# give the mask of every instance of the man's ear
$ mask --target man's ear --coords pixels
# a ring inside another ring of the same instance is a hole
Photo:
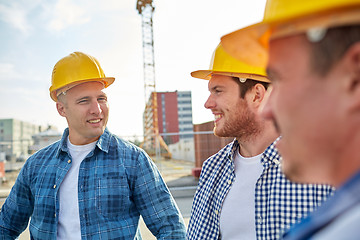
[[[352,110],[360,111],[360,42],[357,42],[351,46],[345,54],[343,58],[345,60],[344,63],[346,71],[348,71],[347,74],[346,83],[346,87],[348,95],[351,99],[349,102],[350,106]]]
[[[56,102],[56,107],[58,112],[62,117],[66,117],[65,110],[65,108],[64,103],[60,102]]]
[[[253,90],[253,97],[252,102],[256,104],[258,107],[261,104],[264,99],[266,93],[266,89],[265,88],[262,84],[258,83],[253,87],[252,92]]]

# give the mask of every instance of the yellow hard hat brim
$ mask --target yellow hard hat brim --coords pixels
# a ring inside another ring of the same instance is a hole
[[[249,64],[260,67],[265,68],[268,60],[268,50],[269,40],[289,36],[306,32],[311,29],[320,28],[325,28],[340,26],[348,24],[360,24],[360,6],[336,9],[333,9],[298,17],[293,19],[273,19],[248,26],[228,34],[221,37],[221,43],[227,52],[234,57]]]
[[[206,80],[210,80],[212,71],[208,70],[197,70],[199,71],[195,71],[191,72],[191,75],[192,77]]]
[[[50,86],[50,96],[56,103],[58,100],[57,96],[62,92],[65,92],[74,87],[80,84],[88,82],[101,82],[104,86],[104,88],[106,88],[112,84],[115,80],[115,78],[111,77],[107,77],[103,78],[87,79],[84,80],[76,81],[71,84],[66,85],[57,89],[52,89]]]
[[[263,82],[268,82],[269,84],[270,80],[267,77],[255,74],[242,73],[226,72],[215,71],[207,70],[199,70],[197,71],[191,72],[191,75],[192,77],[206,80],[210,80],[213,74],[214,75],[221,75],[225,76],[236,77],[244,79],[251,79]]]

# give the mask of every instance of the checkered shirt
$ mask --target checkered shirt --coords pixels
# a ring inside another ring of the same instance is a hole
[[[120,240],[141,239],[139,232],[139,219],[141,215],[150,231],[159,239],[185,239],[186,231],[182,217],[171,195],[155,165],[143,150],[119,138],[105,130],[97,143],[95,148],[82,162],[79,169],[78,186],[78,202],[74,203],[79,205],[79,217],[82,239],[115,239]],[[1,210],[0,217],[0,239],[15,239],[27,226],[29,218],[31,218],[29,227],[31,239],[56,239],[59,216],[59,187],[71,165],[71,157],[67,145],[68,129],[66,129],[61,140],[37,152],[28,159],[22,169],[8,197]]]
[[[360,203],[360,170],[353,176],[349,178],[347,182],[337,189],[336,193],[317,210],[307,216],[304,220],[297,224],[283,236],[283,240],[295,240],[318,239],[322,239],[326,240],[331,239],[360,239],[359,217]]]
[[[262,173],[257,180],[255,192],[255,223],[257,239],[266,240],[278,239],[284,231],[288,229],[293,224],[298,222],[310,212],[320,205],[335,190],[329,186],[309,184],[309,185],[291,183],[281,172],[281,158],[275,146],[276,141],[265,150],[262,156],[261,162],[264,168]],[[234,140],[214,155],[205,161],[203,165],[199,182],[192,206],[191,216],[186,237],[190,240],[196,240],[203,239],[210,240],[221,239],[220,232],[220,217],[222,205],[226,196],[235,180],[234,162],[233,159],[234,154],[239,148],[238,140]]]

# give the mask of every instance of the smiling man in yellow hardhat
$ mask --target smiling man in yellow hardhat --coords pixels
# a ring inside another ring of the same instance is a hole
[[[185,226],[180,212],[175,202],[154,163],[144,151],[111,133],[106,127],[109,114],[108,99],[104,89],[113,83],[115,79],[106,77],[98,61],[90,55],[80,52],[74,52],[58,61],[53,69],[50,96],[55,102],[59,114],[67,119],[68,127],[64,131],[62,139],[38,151],[27,160],[0,212],[0,239],[16,239],[27,226],[30,218],[29,230],[31,239],[43,240],[48,239],[141,239],[139,228],[139,220],[141,215],[149,229],[157,239],[185,239]]]
[[[208,80],[209,96],[204,106],[214,114],[214,135],[221,137],[231,137],[236,138],[217,153],[207,159],[203,164],[199,181],[199,185],[194,198],[187,235],[187,239],[192,240],[204,239],[208,240],[227,239],[256,239],[273,240],[278,239],[282,232],[289,228],[293,223],[297,222],[322,203],[333,190],[327,185],[311,185],[291,183],[281,172],[281,158],[273,143],[278,136],[271,120],[264,120],[258,113],[266,97],[269,84],[269,80],[266,76],[264,68],[249,65],[234,58],[225,52],[220,43],[215,50],[211,62],[209,70],[199,70],[191,73],[192,77]]]
[[[283,170],[290,179],[300,182],[328,183],[337,187],[338,191],[327,203],[287,235],[285,239],[358,239],[360,235],[359,223],[360,219],[360,57],[360,0],[328,0],[324,1],[314,0],[268,0],[263,21],[257,24],[239,30],[222,37],[222,44],[231,55],[260,66],[266,66],[268,75],[273,84],[273,90],[263,110],[263,115],[274,122],[283,138],[276,144],[283,157]]]

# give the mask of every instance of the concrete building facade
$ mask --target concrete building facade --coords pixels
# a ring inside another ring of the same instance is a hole
[[[30,147],[33,143],[32,135],[39,133],[42,129],[42,127],[38,125],[15,119],[0,119],[0,151],[3,157],[5,153],[5,157],[7,161],[13,161],[17,159],[24,158],[26,159],[31,152],[29,152]]]

